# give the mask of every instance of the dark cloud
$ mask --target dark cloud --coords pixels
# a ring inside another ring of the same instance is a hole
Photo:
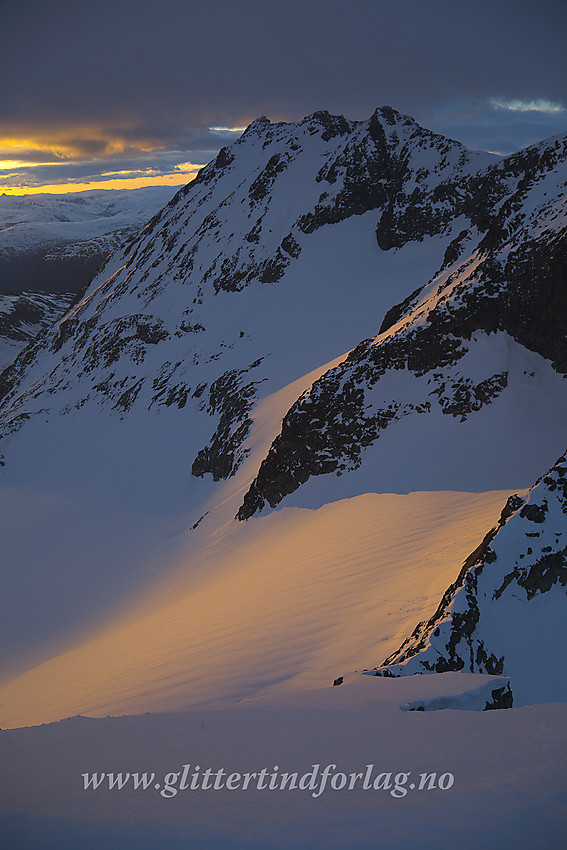
[[[567,112],[540,112],[533,110],[513,111],[497,107],[489,103],[472,101],[467,104],[459,104],[432,111],[427,122],[428,126],[452,138],[464,141],[470,148],[488,150],[504,154],[510,153],[521,147],[529,145],[549,136],[567,131]]]
[[[3,3],[3,48],[0,60],[2,79],[11,81],[2,91],[0,135],[66,132],[83,155],[104,155],[104,139],[123,139],[127,145],[182,151],[218,149],[224,140],[211,141],[210,126],[243,126],[262,113],[274,120],[296,120],[320,108],[365,119],[377,106],[388,103],[425,124],[478,147],[496,148],[502,141],[515,147],[532,140],[530,129],[513,115],[491,116],[490,99],[548,100],[567,106],[567,52],[565,48],[567,5],[561,0],[393,0],[288,0],[284,3],[261,0],[59,0]],[[567,127],[567,113],[526,119],[541,137]],[[461,120],[451,116],[461,103]]]
[[[75,137],[71,135],[65,140],[70,149],[79,156],[83,156],[98,157],[107,155],[111,150],[111,145],[107,139],[87,138]]]

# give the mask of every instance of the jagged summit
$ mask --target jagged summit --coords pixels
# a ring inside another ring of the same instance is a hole
[[[318,110],[307,116],[300,122],[271,121],[267,116],[263,115],[255,119],[246,127],[237,143],[254,134],[265,137],[280,129],[306,128],[311,135],[321,134],[327,141],[336,136],[346,135],[357,128],[369,127],[376,133],[378,125],[397,126],[411,128],[413,132],[424,135],[433,136],[445,144],[449,141],[456,146],[465,149],[462,143],[452,140],[421,127],[413,117],[405,114],[388,105],[376,108],[368,120],[351,120],[342,115],[335,115],[324,109]]]

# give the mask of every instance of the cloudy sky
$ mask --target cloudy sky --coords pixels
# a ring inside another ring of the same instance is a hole
[[[377,106],[389,104],[428,127],[472,146],[505,154],[550,135],[567,131],[567,4],[562,0],[305,0],[39,0],[2,0],[2,32],[0,108],[0,191],[57,190],[182,183],[254,118],[265,114],[272,120],[297,120],[320,108],[355,119],[366,119]]]

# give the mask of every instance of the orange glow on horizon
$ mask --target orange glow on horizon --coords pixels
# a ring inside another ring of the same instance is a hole
[[[64,137],[57,133],[34,136],[0,135],[0,194],[13,195],[44,194],[63,194],[106,189],[130,189],[154,186],[181,186],[191,181],[203,165],[185,161],[169,167],[173,170],[167,174],[159,174],[153,167],[125,170],[108,170],[108,158],[131,150],[134,157],[142,153],[146,154],[163,150],[163,146],[146,140],[127,141],[114,134],[105,133],[101,128],[78,127],[68,131]],[[100,168],[100,179],[94,180],[89,178],[63,182],[64,167],[72,164],[85,164],[97,176]],[[51,167],[56,181],[61,177],[61,182],[51,182],[44,185],[37,185],[32,172],[33,168]],[[9,178],[13,181],[11,185],[3,182]]]
[[[170,149],[162,138],[150,136],[143,130],[127,122],[118,127],[79,124],[62,127],[38,128],[36,132],[28,127],[3,126],[0,130],[0,195],[68,194],[94,190],[131,189],[155,186],[182,186],[193,180],[205,163],[195,164],[189,161],[177,162],[188,155],[189,151]],[[89,176],[66,180],[71,165],[89,172]],[[215,127],[208,128],[213,133],[232,133],[239,136],[243,128]],[[171,169],[167,174],[159,174],[160,163],[162,168]],[[211,156],[216,152],[216,142],[212,141]],[[40,179],[46,180],[45,185],[37,185]]]
[[[56,194],[61,195],[86,191],[120,189],[131,189],[155,186],[180,186],[192,181],[196,177],[197,171],[203,166],[195,166],[195,170],[188,172],[180,172],[164,175],[148,175],[132,178],[117,178],[100,181],[96,181],[45,185],[32,187],[26,186],[12,187],[0,185],[0,195]]]

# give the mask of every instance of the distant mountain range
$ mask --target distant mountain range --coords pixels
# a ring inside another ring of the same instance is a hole
[[[102,571],[106,590],[78,603],[95,641],[115,593],[148,591],[154,581],[195,576],[222,597],[253,549],[263,555],[248,580],[251,594],[271,581],[283,582],[268,619],[235,596],[250,629],[238,620],[222,635],[241,672],[237,683],[220,653],[209,657],[209,679],[186,623],[169,639],[167,605],[155,613],[156,641],[141,654],[134,650],[149,628],[142,617],[131,622],[106,670],[75,682],[58,653],[73,651],[78,663],[90,653],[89,641],[53,625],[61,611],[60,596],[45,604],[36,639],[28,627],[27,674],[5,686],[6,698],[22,703],[38,686],[49,692],[39,722],[72,712],[153,710],[257,694],[276,680],[298,687],[315,665],[325,679],[375,666],[384,676],[429,670],[468,670],[512,677],[502,704],[567,698],[564,659],[567,518],[563,456],[567,442],[567,284],[567,137],[554,137],[506,158],[473,151],[429,131],[388,106],[361,122],[319,111],[295,125],[258,119],[108,259],[66,314],[38,336],[0,377],[4,481],[14,489],[24,478],[30,493],[52,493],[49,534],[65,526],[63,498],[87,499],[94,526],[81,519],[69,527],[71,557],[52,556],[45,568],[55,585]],[[368,557],[396,585],[396,565],[386,559],[372,530],[394,494],[400,501],[392,517],[408,517],[407,538],[415,548],[400,550],[399,570],[415,566],[405,606],[376,594],[353,566]],[[287,609],[301,579],[292,566],[323,570],[333,551],[341,553],[344,612],[311,600],[290,633]],[[203,641],[239,614],[230,606],[215,614],[212,604],[198,609]],[[441,522],[449,522],[438,546],[439,572],[420,573],[420,552]],[[330,512],[325,545],[309,551],[314,539],[301,530]],[[288,545],[296,553],[272,576],[272,553]],[[123,523],[94,544],[95,527],[111,525],[123,511]],[[466,495],[470,503],[470,520],[450,513]],[[188,589],[176,593],[191,618],[193,596]],[[127,543],[150,534],[152,554]],[[499,502],[489,522],[480,496]],[[361,611],[375,610],[364,631],[357,631]],[[30,562],[44,557],[40,534]],[[477,541],[463,552],[466,526]],[[446,550],[456,559],[447,581]]]
[[[79,291],[104,260],[170,199],[174,190],[168,187],[151,187],[133,190],[97,190],[59,195],[41,194],[15,196],[0,194],[0,294],[7,291],[38,290],[49,292]]]
[[[0,195],[0,370],[8,365],[28,342],[63,314],[79,291],[85,287],[89,279],[112,253],[170,199],[174,191],[166,186],[131,190],[90,191],[63,195],[41,194],[16,196]]]

